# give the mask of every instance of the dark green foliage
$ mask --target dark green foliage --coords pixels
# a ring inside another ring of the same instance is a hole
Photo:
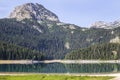
[[[63,36],[62,38],[59,34],[60,30],[61,29],[52,28],[53,32],[50,33],[49,31],[46,23],[40,24],[39,23],[35,21],[31,21],[26,19],[26,20],[20,22],[15,20],[16,19],[1,19],[0,22],[0,39],[1,41],[5,41],[9,43],[13,43],[17,45],[29,48],[33,50],[39,50],[41,52],[46,53],[43,55],[47,55],[46,59],[60,58],[64,56],[60,55],[63,53],[63,54],[65,53],[64,49],[64,45]],[[44,32],[42,33],[41,33],[36,29],[33,28],[33,25],[38,26],[39,26],[39,28]],[[58,36],[59,35],[59,38]]]
[[[72,53],[67,54],[65,58],[68,59],[74,59],[72,60],[77,59],[92,59],[107,60],[113,60],[120,59],[120,44],[106,43],[107,44],[102,44],[91,46],[87,48],[80,49],[70,52]]]
[[[27,49],[29,48],[25,48],[11,44],[10,44],[3,42],[0,41],[0,60],[20,60],[24,59],[25,61],[25,59],[34,60],[40,60],[44,59],[44,58],[43,54],[38,51]]]
[[[95,45],[96,44],[109,42],[109,41],[117,36],[120,36],[120,29],[119,27],[115,29],[108,29],[110,30],[104,29],[99,29],[89,28],[91,29],[86,28],[82,28],[75,25],[74,24],[75,29],[70,29],[70,24],[57,25],[57,23],[55,22],[51,22],[47,21],[41,22],[40,23],[36,21],[26,19],[21,21],[17,21],[16,19],[0,19],[0,40],[3,41],[10,43],[12,43],[20,46],[29,48],[30,49],[39,51],[43,53],[46,57],[46,59],[63,59],[65,55],[73,50],[80,49],[78,48],[83,48],[87,47],[91,45]],[[43,32],[40,32],[32,26],[37,26]],[[67,49],[65,45],[67,43],[69,43],[69,49]],[[111,34],[112,31],[114,31],[114,34]]]

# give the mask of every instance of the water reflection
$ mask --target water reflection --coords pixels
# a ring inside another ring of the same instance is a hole
[[[40,64],[0,64],[0,72],[29,72],[44,73],[109,73],[116,72],[120,72],[120,64],[107,63],[97,64],[70,64],[54,63],[46,64],[40,63],[42,64],[38,63]]]
[[[120,64],[107,64],[103,63],[105,64],[69,64],[65,65],[68,72],[69,71],[71,73],[105,73],[108,72],[106,73],[111,72],[119,72],[120,70],[120,66],[119,68]]]

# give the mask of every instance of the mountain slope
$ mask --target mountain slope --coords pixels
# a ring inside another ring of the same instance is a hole
[[[117,21],[107,23],[103,21],[99,21],[94,23],[94,24],[91,25],[91,28],[99,28],[108,29],[112,29],[116,28],[120,26],[120,20],[115,20]]]
[[[22,20],[28,18],[26,19],[30,19],[40,21],[54,21],[59,22],[59,20],[57,16],[53,13],[45,8],[45,7],[41,5],[36,3],[37,4],[30,3],[26,3],[28,4],[24,4],[16,7],[15,8],[13,12],[12,11],[9,17],[12,18],[16,18],[18,20]]]
[[[70,54],[66,55],[66,57],[64,58],[69,59],[74,59],[72,60],[77,59],[84,59],[82,60],[87,59],[89,60],[92,59],[107,60],[111,60],[120,59],[120,44],[111,43],[108,43],[104,44],[100,44],[88,47],[88,48],[79,49],[71,52]]]
[[[26,19],[25,24],[21,22],[15,21],[17,20],[9,19],[2,19],[4,20],[0,20],[0,40],[5,41],[9,43],[13,43],[17,45],[23,46],[34,50],[35,48],[35,50],[39,50],[45,52],[47,56],[47,52],[49,55],[48,57],[54,56],[52,54],[54,53],[57,47],[59,47],[60,50],[60,46],[62,48],[64,48],[64,44],[63,46],[60,44],[63,44],[63,41],[59,39],[58,38],[58,37],[53,35],[54,33],[53,34],[48,32],[50,31],[46,29],[48,29],[48,28],[39,24],[35,22],[32,22],[28,20],[28,22]],[[37,29],[32,26],[34,25],[35,27],[35,25],[41,29],[44,33],[42,33],[37,30],[35,30]],[[54,50],[50,49],[52,48],[56,48]],[[51,50],[53,51],[50,51]]]
[[[31,50],[27,48],[22,47],[12,44],[10,44],[0,41],[0,60],[23,60],[27,59],[34,60],[32,59],[37,60],[43,60],[45,56],[43,56],[43,54],[41,52],[33,50]]]
[[[89,46],[101,43],[107,43],[105,42],[115,43],[119,43],[120,41],[120,28],[119,26],[115,28],[111,29],[97,28],[84,28],[77,26],[73,24],[69,24],[65,23],[59,21],[58,17],[53,13],[42,6],[43,5],[38,4],[29,3],[19,6],[11,13],[10,18],[2,19],[0,19],[0,40],[3,41],[21,46],[26,47],[33,50],[38,50],[43,53],[46,57],[46,59],[63,59],[65,55],[73,50],[75,50],[81,48],[85,48]],[[47,18],[47,17],[51,17],[52,19],[53,15],[56,20],[52,20]],[[21,13],[24,12],[24,14]],[[46,14],[41,14],[44,13]],[[52,18],[51,16],[52,14]],[[41,10],[42,9],[44,10]]]

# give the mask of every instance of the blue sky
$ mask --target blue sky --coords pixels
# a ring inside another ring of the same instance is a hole
[[[96,21],[103,21],[110,22],[115,20],[120,19],[120,0],[0,0],[0,18],[2,18],[7,17],[14,8],[15,6],[20,5],[26,3],[32,2],[33,3],[37,3],[41,4],[48,9],[53,12],[59,17],[60,21],[64,22],[69,23],[75,24],[80,26],[85,27],[89,26]]]

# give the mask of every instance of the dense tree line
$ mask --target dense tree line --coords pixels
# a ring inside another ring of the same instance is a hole
[[[0,40],[3,41],[10,43],[16,44],[17,45],[28,48],[32,50],[36,50],[42,52],[46,57],[46,59],[64,59],[65,55],[73,50],[80,49],[78,48],[83,48],[87,47],[91,45],[95,45],[96,44],[109,42],[109,41],[117,36],[120,36],[120,29],[119,27],[115,29],[105,29],[83,28],[79,27],[75,25],[74,26],[73,25],[74,29],[70,29],[71,25],[70,27],[71,24],[56,25],[58,24],[55,22],[51,22],[47,21],[41,22],[39,24],[39,22],[27,19],[20,21],[15,20],[17,19],[0,19]],[[40,32],[32,26],[36,26],[43,32]],[[69,46],[68,44],[69,49],[66,48],[66,43],[69,43]],[[113,30],[114,34],[111,34],[111,33]]]
[[[27,20],[27,19],[20,22],[15,20],[16,19],[1,19],[0,22],[0,40],[3,41],[10,43],[13,43],[17,45],[25,47],[30,49],[39,51],[43,53],[46,57],[46,59],[51,59],[55,58],[59,59],[64,57],[64,55],[66,52],[64,45],[65,43],[63,39],[65,38],[61,35],[66,34],[61,32],[63,31],[57,27],[53,24],[53,28],[49,30],[48,31],[48,27],[46,23],[40,24],[38,22],[34,21]],[[38,26],[43,32],[44,33],[40,33],[37,29],[33,28],[33,24],[34,26]]]
[[[65,58],[68,59],[74,59],[72,60],[77,59],[91,59],[106,60],[113,60],[120,59],[120,44],[108,43],[104,44],[100,44],[88,47],[89,48],[86,48],[75,50],[68,54],[67,54]]]
[[[10,44],[3,42],[0,41],[0,59],[3,60],[20,60],[24,59],[25,61],[25,59],[34,60],[43,60],[44,58],[43,54],[38,51],[32,50],[31,50],[27,48],[22,47],[11,44]]]

